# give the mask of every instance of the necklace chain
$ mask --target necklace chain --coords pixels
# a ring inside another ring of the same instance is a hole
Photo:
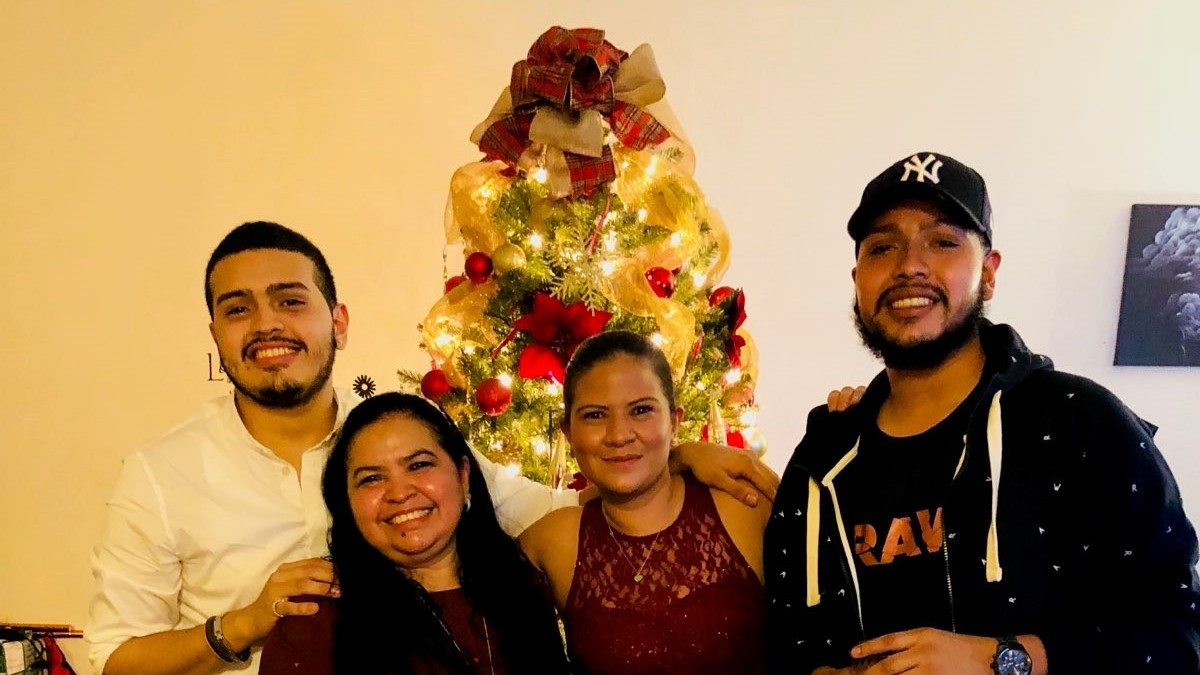
[[[459,654],[469,665],[471,661],[469,656],[442,619],[439,612],[432,606],[430,602],[426,601],[426,606],[445,634],[449,639]],[[487,619],[481,613],[479,616],[482,622],[484,633],[487,652],[489,675],[495,675],[495,670],[489,631]]]
[[[644,578],[642,571],[652,555],[658,540],[664,530],[660,530],[655,536],[647,552],[640,565],[635,566],[632,559],[625,552],[624,548],[616,536],[614,530],[605,513],[604,519],[611,537],[616,545],[618,551],[634,571],[633,579],[634,583],[640,583]]]

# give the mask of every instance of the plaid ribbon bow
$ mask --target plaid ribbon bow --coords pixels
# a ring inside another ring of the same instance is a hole
[[[569,174],[571,197],[587,195],[616,178],[616,170],[610,147],[603,142],[604,129],[600,124],[588,124],[588,115],[598,115],[605,120],[618,140],[627,147],[639,150],[666,141],[671,135],[662,124],[636,104],[621,98],[618,73],[621,65],[629,55],[606,41],[602,30],[552,27],[533,44],[526,59],[514,64],[508,95],[508,110],[499,103],[492,116],[499,117],[489,123],[478,140],[479,148],[491,159],[499,159],[514,168],[520,166],[522,157],[538,142],[561,151]],[[556,123],[563,136],[530,138],[531,129],[540,115],[548,123]]]

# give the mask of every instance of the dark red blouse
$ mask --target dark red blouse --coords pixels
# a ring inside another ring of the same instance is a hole
[[[609,529],[598,499],[584,504],[579,533],[579,554],[563,617],[571,659],[576,671],[590,675],[646,675],[654,673],[723,674],[764,672],[765,630],[764,588],[721,522],[709,489],[686,477],[684,505],[676,521],[657,535],[631,537]],[[638,583],[633,577],[641,564],[643,579]]]
[[[334,675],[333,653],[334,631],[337,614],[337,602],[327,598],[320,598],[320,612],[311,616],[289,616],[280,620],[269,635],[264,646],[259,675]],[[473,612],[464,592],[460,588],[430,594],[442,611],[442,620],[480,675],[491,675],[492,671],[489,667],[489,642],[496,675],[507,675],[511,673],[503,661],[492,625],[485,634],[483,618]],[[434,664],[422,663],[414,665],[417,675],[445,675],[450,672]],[[386,654],[386,645],[380,645],[380,655]]]

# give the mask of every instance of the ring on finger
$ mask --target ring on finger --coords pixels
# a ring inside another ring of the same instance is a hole
[[[284,615],[278,610],[278,604],[286,600],[286,598],[278,598],[272,603],[271,607],[273,614],[277,617],[282,618]]]

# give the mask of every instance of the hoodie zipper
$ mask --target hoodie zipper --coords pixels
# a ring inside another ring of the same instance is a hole
[[[947,589],[949,602],[951,631],[957,634],[956,616],[953,586],[950,571],[950,566],[946,520],[946,514],[945,507],[943,504],[942,519],[942,548]]]
[[[947,507],[954,484],[966,463],[968,449],[964,438],[963,450],[946,492],[945,498],[942,505],[942,530],[941,534],[943,559],[950,613],[951,632],[957,633],[956,611],[950,564]]]
[[[854,588],[850,571],[847,565],[854,564],[846,560],[844,555],[837,555],[841,564],[843,576],[852,600],[855,602],[854,607],[859,607],[858,595]],[[865,624],[861,612],[856,612],[857,623],[860,630],[860,640],[864,642],[867,638],[865,631]]]

